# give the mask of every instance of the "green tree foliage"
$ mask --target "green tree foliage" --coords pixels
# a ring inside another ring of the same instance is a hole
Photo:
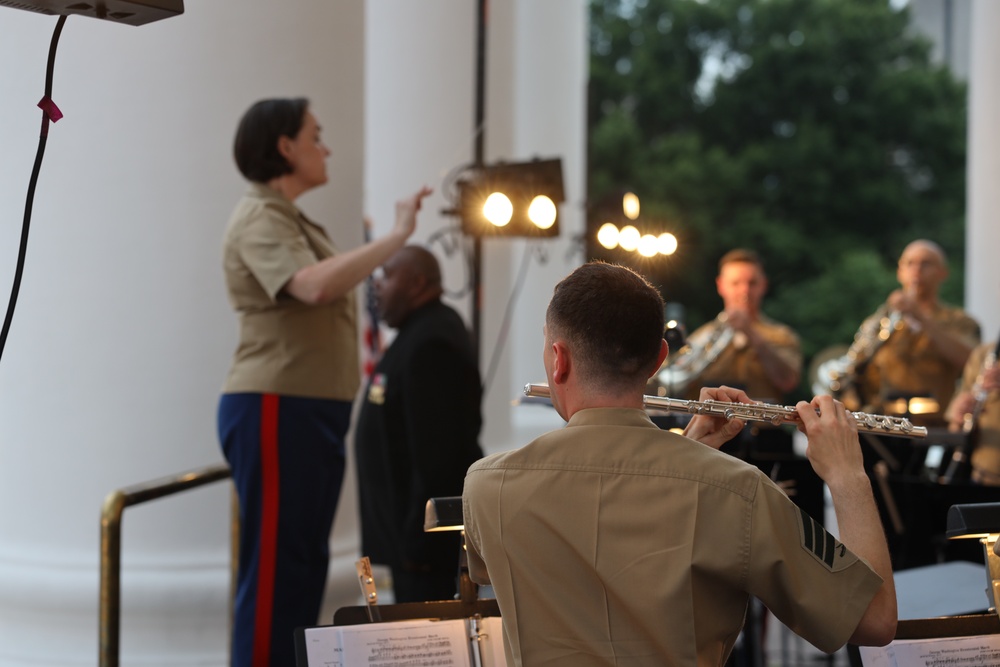
[[[949,302],[960,303],[964,230],[966,90],[947,70],[930,62],[930,44],[909,30],[909,12],[872,0],[592,0],[591,77],[589,100],[589,240],[601,222],[615,219],[623,191],[640,194],[643,226],[674,232],[681,244],[676,255],[635,265],[660,285],[667,300],[685,304],[689,329],[713,317],[721,305],[714,286],[717,259],[732,247],[753,247],[764,257],[772,287],[764,310],[799,331],[807,357],[828,346],[849,343],[858,324],[895,286],[895,262],[907,241],[925,237],[938,241],[950,254],[952,274],[943,295]],[[588,252],[593,257],[636,264],[620,251],[609,252],[589,241]]]

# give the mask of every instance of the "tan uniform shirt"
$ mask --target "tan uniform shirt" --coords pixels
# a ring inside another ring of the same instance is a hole
[[[239,315],[239,342],[223,391],[227,393],[254,392],[353,401],[360,382],[355,296],[352,290],[331,304],[314,306],[298,301],[282,290],[297,271],[338,252],[323,229],[310,221],[288,200],[263,184],[251,184],[250,189],[236,207],[225,234],[223,264],[230,302]]]
[[[759,469],[687,438],[658,429],[640,409],[589,409],[574,414],[566,428],[546,434],[520,449],[487,457],[469,467],[463,497],[470,570],[474,581],[492,581],[502,614],[509,665],[585,667],[610,666],[723,665],[741,629],[750,595],[756,596],[789,627],[823,650],[834,651],[846,642],[881,583],[880,577],[800,510]]]
[[[995,390],[986,395],[981,411],[976,422],[977,426],[975,448],[971,456],[971,466],[986,481],[992,484],[1000,484],[1000,391]],[[986,358],[996,347],[996,342],[990,342],[981,345],[973,351],[965,367],[960,391],[971,391],[984,367]]]
[[[683,397],[690,400],[697,400],[702,386],[719,386],[723,384],[743,388],[751,398],[761,401],[780,402],[785,394],[774,385],[767,375],[756,352],[744,335],[737,333],[732,340],[707,367],[688,384]],[[791,328],[761,315],[752,326],[768,343],[779,357],[798,372],[802,370],[802,356],[799,338]],[[722,327],[726,326],[720,317],[696,329],[689,339],[693,351],[699,345],[699,341],[709,340]]]
[[[936,400],[940,410],[923,418],[917,416],[914,420],[927,425],[944,424],[943,413],[952,399],[961,370],[953,366],[935,347],[929,336],[904,318],[902,327],[894,331],[878,349],[861,371],[858,388],[863,409],[879,413],[894,413],[893,398],[904,397],[930,397]],[[933,316],[934,320],[971,347],[979,342],[979,324],[960,309],[940,304]],[[860,330],[879,330],[874,323],[886,316],[888,308],[884,305],[862,323]]]

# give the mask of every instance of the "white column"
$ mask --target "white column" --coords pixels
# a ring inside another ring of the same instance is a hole
[[[441,212],[455,204],[446,183],[452,171],[473,161],[473,104],[475,3],[449,0],[423,0],[417,3],[394,0],[368,0],[365,42],[365,212],[371,217],[376,236],[386,233],[394,224],[394,202],[425,184],[435,191],[425,202],[411,243],[425,244],[432,239],[431,248],[442,264],[446,300],[469,320],[471,299],[468,293],[469,276],[458,234],[441,234],[458,220]]]
[[[1000,128],[996,120],[1000,117],[1000,43],[993,32],[1000,23],[1000,3],[974,0],[972,7],[971,50],[969,88],[969,110],[967,188],[966,280],[966,307],[982,324],[984,340],[995,340],[1000,330],[1000,263],[996,260],[1000,245]]]
[[[563,425],[555,411],[535,406],[511,406],[510,398],[519,396],[525,383],[545,380],[542,357],[544,313],[556,283],[585,261],[583,241],[586,225],[586,100],[589,54],[587,39],[588,14],[587,3],[580,0],[555,0],[543,3],[519,0],[495,9],[492,38],[502,53],[491,52],[492,63],[489,113],[510,120],[509,132],[490,134],[489,150],[492,157],[519,161],[536,157],[562,157],[566,201],[560,207],[560,238],[535,241],[547,258],[543,265],[533,259],[527,274],[527,282],[515,309],[504,363],[487,398],[494,417],[510,424],[509,440],[488,443],[493,450],[520,446],[547,430]],[[488,258],[505,265],[506,281],[487,287],[488,328],[498,327],[521,264],[526,240],[511,242]]]
[[[489,2],[486,90],[486,161],[528,159],[535,156],[562,157],[568,201],[561,207],[561,238],[539,242],[550,257],[543,267],[533,262],[506,338],[501,341],[501,325],[522,258],[524,240],[486,239],[483,243],[483,293],[481,367],[485,376],[499,342],[503,353],[484,399],[483,445],[489,452],[518,446],[536,432],[561,423],[554,412],[538,408],[511,408],[525,382],[545,379],[541,363],[541,331],[544,312],[554,283],[582,261],[582,253],[567,255],[571,239],[583,231],[586,63],[586,3],[581,0],[555,0],[542,3],[526,0]],[[366,61],[368,65],[366,103],[366,210],[373,214],[377,230],[389,229],[394,199],[425,182],[437,189],[424,211],[414,241],[423,243],[457,220],[439,214],[448,204],[443,180],[451,169],[474,159],[474,116],[476,33],[476,1],[457,3],[452,0],[424,0],[418,4],[387,0],[368,0]],[[440,243],[431,247],[442,261],[448,289],[458,292],[469,278],[459,254],[446,256]],[[471,295],[446,299],[471,322]]]
[[[231,159],[232,138],[239,115],[256,99],[271,96],[310,96],[332,151],[332,184],[304,198],[301,204],[347,249],[361,242],[364,7],[358,3],[245,0],[238,2],[187,2],[185,15],[137,28],[76,16],[66,21],[56,61],[53,97],[66,117],[52,126],[36,197],[24,279],[0,374],[0,665],[93,665],[97,654],[99,510],[106,494],[114,489],[222,461],[215,434],[216,399],[235,343],[236,320],[226,300],[220,263],[221,237],[230,212],[245,186]],[[125,511],[122,662],[149,665],[225,664],[227,652],[229,487],[217,485]],[[26,188],[37,141],[47,50],[56,18],[0,7],[0,147],[0,288],[4,305],[13,273]],[[339,561],[354,560],[354,509],[346,504],[338,519],[335,548]],[[352,574],[330,588],[356,600]]]

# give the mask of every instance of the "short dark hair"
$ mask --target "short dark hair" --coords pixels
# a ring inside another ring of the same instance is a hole
[[[630,387],[637,383],[644,383],[655,369],[663,339],[664,325],[664,309],[661,294],[642,276],[628,268],[601,262],[591,262],[576,269],[556,286],[546,314],[546,323],[551,336],[560,337],[567,341],[575,353],[579,370],[586,381],[597,383],[605,389]]]
[[[731,263],[747,263],[752,264],[758,267],[763,274],[764,268],[763,262],[759,254],[752,250],[744,248],[737,248],[725,253],[719,261],[718,266],[720,273],[725,265]]]
[[[440,288],[442,284],[442,278],[439,262],[432,252],[423,246],[411,244],[403,247],[398,252],[406,257],[408,265],[415,274],[421,276],[426,280],[428,285],[434,288]]]
[[[244,177],[253,182],[264,183],[292,171],[292,167],[278,150],[278,139],[283,136],[295,138],[302,128],[309,104],[308,98],[276,98],[257,101],[245,112],[239,123],[234,142],[234,155],[237,166]]]

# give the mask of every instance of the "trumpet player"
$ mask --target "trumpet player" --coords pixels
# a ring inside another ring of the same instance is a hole
[[[768,284],[762,261],[755,251],[740,248],[729,251],[720,259],[716,287],[725,307],[717,318],[698,328],[688,339],[689,347],[682,351],[676,367],[689,375],[684,381],[687,386],[675,388],[689,399],[697,399],[701,387],[725,385],[741,388],[754,399],[778,403],[799,384],[802,361],[799,337],[792,329],[767,317],[762,313],[761,306]]]
[[[971,440],[970,474],[972,482],[987,485],[1000,485],[1000,390],[1000,367],[997,363],[997,343],[989,342],[981,345],[972,352],[963,372],[962,385],[946,411],[949,429],[954,432],[964,432]]]
[[[857,398],[863,410],[879,412],[894,412],[896,399],[929,396],[939,407],[922,418],[924,425],[944,424],[943,411],[952,399],[956,383],[971,352],[980,340],[979,324],[961,309],[939,301],[939,289],[948,276],[947,260],[943,250],[937,243],[921,239],[907,245],[898,261],[897,278],[901,287],[890,294],[884,305],[862,323],[855,345],[865,332],[878,331],[881,339],[872,343],[870,360],[859,365],[856,382]],[[881,328],[876,325],[880,320],[892,324]]]

